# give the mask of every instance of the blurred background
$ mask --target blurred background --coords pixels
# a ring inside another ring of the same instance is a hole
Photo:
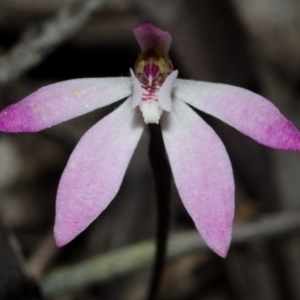
[[[0,109],[17,101],[42,86],[67,79],[89,77],[129,76],[129,68],[133,67],[139,49],[131,29],[147,19],[173,35],[171,58],[181,78],[225,83],[246,88],[267,97],[300,129],[300,1],[296,0],[123,0],[106,1],[102,0],[0,0]],[[52,234],[56,192],[60,176],[71,152],[85,131],[118,105],[114,104],[38,133],[28,134],[0,134],[0,299],[107,300],[134,300],[145,299],[150,275],[153,247],[146,242],[153,239],[155,230],[155,193],[147,153],[149,135],[146,129],[132,160],[118,195],[107,209],[91,226],[68,245],[59,249],[55,246]],[[169,247],[171,257],[166,267],[159,299],[190,300],[261,300],[300,299],[300,154],[273,150],[260,145],[212,117],[201,114],[220,136],[226,147],[233,165],[236,185],[236,211],[233,241],[227,258],[223,260],[209,250],[195,231],[193,224],[183,207],[175,187],[172,192],[172,208],[171,237],[176,242]]]

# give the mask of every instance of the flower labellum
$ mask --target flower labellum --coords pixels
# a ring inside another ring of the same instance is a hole
[[[174,70],[168,54],[171,43],[171,35],[146,21],[132,30],[142,50],[138,56],[134,69],[129,71],[132,77],[79,79],[61,82],[41,88],[21,101],[6,108],[0,114],[0,130],[6,132],[35,132],[49,127],[125,98],[125,102],[86,132],[74,150],[61,177],[57,195],[54,233],[57,246],[63,246],[73,239],[98,217],[114,198],[119,189],[128,165],[146,124],[151,123],[160,123],[167,153],[177,189],[185,207],[194,222],[197,229],[209,247],[222,257],[226,256],[230,244],[234,210],[234,184],[231,164],[224,145],[210,126],[188,106],[190,105],[218,118],[260,143],[278,149],[300,151],[300,132],[279,111],[271,102],[256,94],[245,89],[228,85],[178,79],[178,71]]]
[[[158,47],[157,39],[165,35],[169,36],[168,42],[169,40],[171,43],[171,36],[150,24],[151,23],[145,23],[148,28],[149,37],[144,42],[143,37],[143,30],[140,26],[133,30],[137,38],[141,35],[141,41],[138,42],[145,51],[139,54],[135,66],[135,74],[131,69],[130,71],[133,85],[134,94],[133,92],[132,108],[139,106],[146,124],[150,123],[154,123],[158,124],[164,109],[170,113],[172,106],[171,92],[179,71],[173,71],[173,66],[168,54],[160,49],[164,47]],[[151,37],[152,44],[147,40]],[[143,45],[147,41],[147,47]]]

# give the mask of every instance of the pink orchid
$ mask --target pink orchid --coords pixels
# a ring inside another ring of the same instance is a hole
[[[165,145],[176,185],[183,203],[194,222],[196,227],[209,247],[222,257],[226,256],[230,244],[234,209],[234,182],[231,164],[224,145],[216,134],[189,105],[218,118],[260,143],[277,149],[290,150],[300,150],[300,134],[291,122],[287,120],[271,102],[256,94],[241,88],[228,85],[177,79],[178,71],[174,71],[168,53],[171,43],[171,35],[146,21],[132,30],[142,50],[135,65],[135,72],[131,71],[131,77],[78,79],[61,82],[44,87],[19,102],[8,107],[0,113],[0,130],[8,132],[35,132],[94,110],[122,99],[127,98],[119,107],[96,124],[84,135],[71,155],[60,181],[57,197],[54,232],[57,245],[62,246],[69,242],[87,227],[105,209],[115,196],[119,189],[128,165],[146,124],[160,122]]]

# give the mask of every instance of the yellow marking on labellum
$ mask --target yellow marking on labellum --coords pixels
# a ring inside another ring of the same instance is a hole
[[[76,89],[72,91],[72,95],[77,98],[79,98],[83,97],[85,93],[83,89],[77,88],[79,89]]]
[[[44,113],[45,111],[45,107],[40,105],[39,103],[31,103],[30,106],[33,112],[38,113]]]
[[[173,70],[173,66],[168,54],[157,50],[153,48],[151,48],[145,52],[139,54],[135,63],[135,73],[139,81],[144,84],[152,86],[161,86],[166,78]]]
[[[153,52],[151,53],[147,52],[143,52],[139,54],[136,62],[135,71],[139,73],[142,73],[145,67],[149,62],[150,58],[152,62],[152,63],[158,66],[160,71],[162,74],[171,72],[170,71],[170,67],[169,58],[167,54],[161,53],[157,53]]]

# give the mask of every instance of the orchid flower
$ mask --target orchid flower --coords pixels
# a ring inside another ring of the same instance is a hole
[[[55,83],[40,89],[19,102],[8,107],[0,113],[0,130],[7,132],[35,132],[41,130],[123,99],[127,98],[120,106],[89,129],[81,139],[72,154],[63,173],[58,187],[54,233],[57,246],[63,246],[74,238],[99,216],[117,194],[128,165],[146,124],[151,123],[160,123],[165,146],[177,189],[187,211],[193,220],[197,229],[209,247],[222,257],[226,256],[230,244],[234,210],[234,182],[231,164],[224,145],[210,126],[192,109],[190,105],[225,122],[260,143],[273,148],[287,150],[300,150],[300,134],[291,122],[287,120],[271,102],[252,92],[241,88],[228,85],[178,79],[178,71],[174,70],[168,54],[172,39],[169,33],[158,28],[149,22],[145,22],[132,30],[142,51],[138,56],[134,69],[129,71],[132,77],[78,79]]]

